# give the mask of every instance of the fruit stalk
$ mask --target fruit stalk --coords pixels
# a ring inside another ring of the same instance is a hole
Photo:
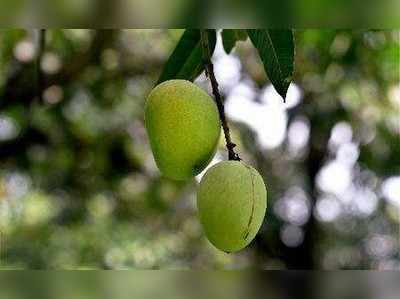
[[[225,138],[226,143],[226,147],[228,151],[228,160],[234,160],[239,161],[241,160],[238,154],[234,150],[236,144],[232,142],[229,129],[226,118],[221,93],[220,95],[218,84],[214,72],[214,67],[211,58],[210,47],[209,47],[207,30],[201,30],[201,41],[203,53],[203,64],[204,62],[206,76],[210,79],[212,90],[217,106],[221,123],[223,130]]]

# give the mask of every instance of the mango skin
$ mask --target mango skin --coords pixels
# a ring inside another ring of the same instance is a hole
[[[163,175],[171,179],[178,180],[186,180],[193,177],[201,172],[209,163],[215,154],[221,131],[219,116],[217,107],[213,99],[203,90],[191,82],[184,80],[170,80],[162,83],[155,87],[149,95],[146,102],[145,111],[145,124],[148,134],[152,151],[157,165]]]
[[[208,170],[202,179],[197,194],[197,204],[199,216],[204,230],[207,237],[212,244],[219,249],[226,252],[235,252],[244,248],[253,240],[262,224],[265,215],[267,204],[267,190],[261,175],[253,168],[240,161],[224,161],[215,165]]]

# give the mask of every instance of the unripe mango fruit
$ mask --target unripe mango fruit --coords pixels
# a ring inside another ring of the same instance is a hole
[[[193,177],[202,171],[209,163],[214,156],[220,135],[220,121],[217,106],[211,97],[203,90],[191,82],[184,80],[170,80],[162,83],[155,87],[147,98],[145,109],[145,123],[149,138],[152,151],[157,165],[163,175],[169,178],[177,180],[184,180]]]
[[[253,168],[240,161],[224,161],[215,165],[208,170],[202,179],[197,194],[197,205],[200,219],[206,235],[210,242],[219,249],[226,252],[234,252],[244,248],[251,242],[256,235],[263,221],[265,215],[267,203],[267,193],[265,184],[260,174]]]

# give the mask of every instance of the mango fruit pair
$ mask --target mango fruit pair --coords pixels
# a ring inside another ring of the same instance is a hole
[[[169,178],[177,180],[186,180],[192,178],[204,170],[214,156],[219,141],[221,129],[217,106],[213,100],[208,94],[191,82],[184,80],[172,80],[161,83],[154,88],[148,97],[145,108],[145,123],[155,161],[162,174]],[[208,170],[200,182],[197,195],[197,205],[201,223],[208,238],[214,246],[226,252],[235,252],[247,246],[255,236],[262,224],[266,209],[266,188],[260,174],[253,168],[240,161],[224,161],[215,165]]]

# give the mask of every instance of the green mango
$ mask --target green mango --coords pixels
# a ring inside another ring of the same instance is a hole
[[[267,203],[267,192],[263,179],[259,173],[253,168],[240,161],[224,161],[215,165],[208,170],[202,179],[199,186],[197,194],[197,204],[199,216],[206,235],[210,242],[219,249],[226,252],[235,252],[244,248],[253,240],[262,224],[265,215]]]
[[[201,172],[209,163],[215,154],[221,131],[219,116],[217,107],[213,99],[203,90],[191,82],[184,80],[170,80],[162,83],[155,87],[149,95],[145,107],[145,123],[149,138],[152,151],[157,165],[163,175],[169,178],[177,180],[185,180],[193,177]]]

